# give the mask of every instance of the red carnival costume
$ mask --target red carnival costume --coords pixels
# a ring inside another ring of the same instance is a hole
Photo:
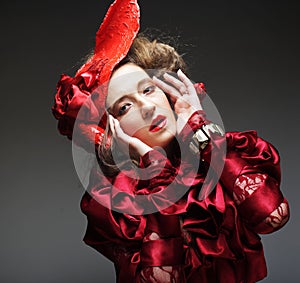
[[[186,145],[178,162],[171,161],[159,151],[152,150],[140,158],[140,168],[146,168],[149,175],[147,179],[131,178],[122,171],[116,176],[109,178],[96,168],[90,173],[90,185],[81,202],[82,211],[87,215],[88,225],[84,241],[115,263],[117,282],[165,282],[156,274],[156,268],[161,269],[169,274],[169,282],[189,282],[214,283],[256,282],[266,276],[266,266],[262,245],[258,234],[270,233],[280,228],[287,222],[289,215],[288,204],[279,189],[280,178],[279,155],[272,145],[258,137],[255,131],[226,133],[227,153],[222,174],[213,191],[202,200],[198,198],[208,169],[212,144],[201,153],[203,160],[198,169],[190,165],[196,157],[189,149],[189,144],[193,134],[205,124],[205,115],[201,110],[194,113],[183,130],[176,138]],[[76,117],[81,119],[77,125],[85,138],[74,141],[84,147],[86,138],[97,146],[101,141],[101,135],[105,126],[105,116],[98,124],[99,111],[103,111],[104,91],[92,94],[97,87],[108,80],[113,69],[127,53],[130,46],[138,31],[139,10],[136,1],[115,0],[97,34],[95,54],[77,73],[74,79],[63,75],[59,83],[53,113],[59,121],[59,131],[71,138]],[[155,197],[152,192],[163,192],[170,184],[187,191],[180,199],[168,207],[161,206],[164,201],[163,197]],[[149,201],[159,212],[143,215],[143,207],[138,205],[134,196],[139,194],[149,196]],[[89,104],[84,116],[77,117],[79,109],[90,95],[96,95],[95,103]],[[137,207],[134,215],[113,211],[111,206],[121,211],[131,207]],[[159,235],[158,239],[148,239],[152,231]],[[112,41],[117,42],[118,51],[111,48]],[[192,184],[188,177],[190,173],[194,176]],[[118,35],[114,37],[107,35],[107,31]],[[161,164],[165,164],[162,170]]]

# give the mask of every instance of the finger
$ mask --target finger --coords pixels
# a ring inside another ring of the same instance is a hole
[[[119,121],[117,119],[113,118],[115,132],[116,134],[116,136],[120,137],[121,133],[122,135],[123,130],[121,128]]]
[[[154,76],[153,79],[153,80],[157,86],[163,90],[165,92],[171,96],[171,99],[176,101],[181,96],[177,90],[173,87],[169,85],[161,80]]]
[[[195,90],[194,86],[190,79],[183,73],[181,69],[179,69],[177,73],[178,75],[178,76],[185,86],[189,92],[190,94],[190,92]]]
[[[128,135],[124,133],[123,129],[121,127],[120,123],[118,119],[113,118],[115,134],[116,138],[122,140],[124,142],[128,142],[127,139],[129,137]]]
[[[115,119],[111,116],[113,115],[109,115],[109,123],[111,131],[113,135],[114,137],[115,135],[115,127],[113,119]]]
[[[115,138],[117,142],[118,143],[122,146],[126,146],[125,150],[129,149],[126,147],[129,145],[132,138],[132,137],[125,133],[122,128],[118,119],[112,118],[114,124]]]
[[[169,73],[165,73],[164,76],[165,80],[172,84],[174,86],[175,86],[178,91],[182,94],[183,94],[187,93],[187,89],[184,83],[173,76],[168,74]]]

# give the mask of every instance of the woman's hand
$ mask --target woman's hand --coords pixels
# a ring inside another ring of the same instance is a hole
[[[152,148],[147,145],[139,139],[134,137],[132,137],[126,134],[121,127],[119,121],[116,119],[111,115],[109,115],[109,123],[112,134],[113,137],[121,149],[125,152],[129,150],[129,155],[139,161],[139,157],[142,156],[152,149]]]
[[[194,112],[199,110],[203,110],[202,106],[199,99],[195,88],[193,84],[187,76],[179,69],[177,73],[179,80],[176,78],[168,74],[164,74],[164,78],[170,85],[157,78],[153,76],[153,80],[158,87],[162,89],[165,93],[169,94],[171,99],[174,104],[174,108],[175,112],[178,116],[177,125],[177,132],[179,133],[188,120]]]

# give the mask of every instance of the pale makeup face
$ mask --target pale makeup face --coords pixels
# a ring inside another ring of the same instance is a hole
[[[157,146],[165,148],[173,139],[176,133],[176,120],[173,111],[165,94],[162,90],[155,86],[152,80],[143,69],[131,63],[127,63],[115,71],[112,76],[109,84],[106,105],[109,113],[119,120],[120,125],[124,132],[130,136],[136,137],[151,147]]]

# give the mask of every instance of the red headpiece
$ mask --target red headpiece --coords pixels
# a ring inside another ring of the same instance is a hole
[[[61,134],[65,135],[71,140],[75,124],[82,134],[80,138],[76,137],[75,143],[85,147],[86,143],[94,143],[99,144],[105,128],[106,118],[104,109],[105,97],[104,92],[105,86],[109,79],[114,68],[127,54],[139,29],[139,19],[140,15],[137,0],[116,0],[109,8],[105,17],[99,29],[96,34],[96,41],[94,51],[94,55],[78,70],[73,78],[64,74],[61,77],[57,85],[57,91],[55,97],[55,102],[52,108],[53,113],[58,122],[58,128]]]
[[[63,73],[57,85],[57,91],[55,97],[55,102],[51,110],[58,121],[58,126],[59,132],[71,139],[77,144],[89,150],[100,144],[102,139],[104,130],[106,126],[105,101],[107,84],[115,67],[127,54],[139,30],[139,20],[140,14],[139,7],[136,0],[116,0],[109,8],[105,17],[99,29],[96,34],[96,41],[93,55],[76,73],[75,77],[71,77]],[[205,88],[202,82],[194,85],[201,99],[205,94]],[[76,137],[72,134],[76,131]]]

